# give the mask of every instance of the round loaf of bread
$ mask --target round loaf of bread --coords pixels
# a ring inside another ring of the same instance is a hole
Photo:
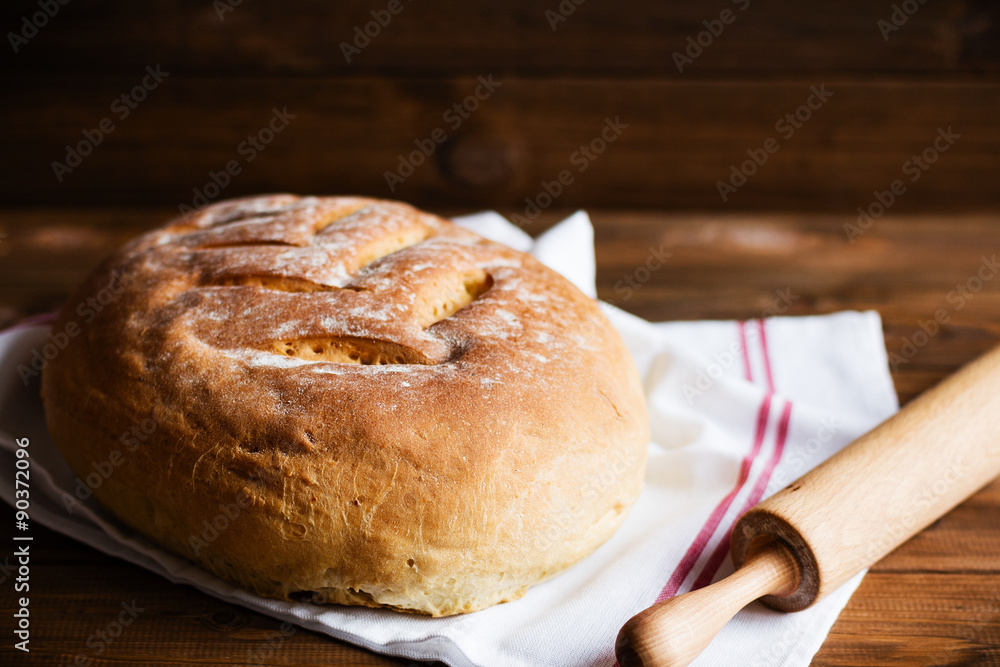
[[[649,431],[640,384],[629,352],[593,300],[533,258],[403,204],[362,198],[271,195],[218,203],[135,239],[100,266],[63,309],[55,330],[80,327],[67,346],[44,370],[43,396],[50,433],[83,486],[125,523],[157,543],[246,588],[279,599],[389,607],[439,616],[471,611],[512,599],[584,557],[612,535],[641,490]]]

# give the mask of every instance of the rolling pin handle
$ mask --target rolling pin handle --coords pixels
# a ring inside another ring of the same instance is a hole
[[[784,596],[792,594],[798,589],[801,578],[799,562],[781,541],[769,540],[754,543],[743,566],[731,575],[707,587],[662,601],[631,618],[623,627],[616,640],[616,654],[620,667],[671,667],[687,665],[704,650],[726,623],[742,608],[762,595]]]

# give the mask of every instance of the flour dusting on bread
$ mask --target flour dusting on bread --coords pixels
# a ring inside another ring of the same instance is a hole
[[[123,276],[121,293],[44,372],[43,392],[50,431],[71,467],[81,475],[119,446],[119,435],[150,418],[158,427],[94,493],[97,498],[133,529],[227,579],[268,597],[394,608],[438,616],[466,612],[512,599],[587,555],[613,533],[641,489],[648,429],[640,384],[628,352],[593,300],[537,260],[404,204],[356,197],[271,195],[217,203],[138,238],[107,260],[80,289],[72,304],[98,291],[115,271]]]

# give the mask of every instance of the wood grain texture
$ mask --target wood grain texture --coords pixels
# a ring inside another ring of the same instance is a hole
[[[307,1],[291,6],[241,2],[219,16],[223,0],[139,3],[104,0],[64,5],[24,44],[1,51],[0,112],[7,135],[0,147],[0,204],[184,204],[232,159],[243,169],[224,189],[224,196],[279,190],[394,196],[422,205],[525,207],[566,169],[574,178],[554,203],[557,207],[690,208],[709,210],[801,210],[847,212],[868,204],[902,174],[905,163],[931,145],[939,128],[952,127],[961,139],[893,204],[896,211],[997,208],[1000,130],[993,120],[1000,105],[1000,6],[985,0],[945,0],[921,4],[895,31],[883,33],[878,21],[892,21],[893,6],[854,1],[812,3],[729,1],[710,6],[692,0],[676,3],[514,2],[496,6],[447,0],[431,4],[399,0],[401,9],[349,63],[340,47],[389,3]],[[295,120],[250,164],[239,151],[240,143],[266,125],[273,107],[287,107]],[[725,201],[716,187],[770,137],[781,147]],[[447,138],[398,188],[390,188],[384,176],[440,127]],[[52,168],[106,117],[115,127],[80,165],[58,179]],[[774,125],[805,102],[812,86],[826,85],[834,96],[790,137]],[[148,66],[159,66],[170,75],[123,119],[110,105],[140,82]],[[502,85],[457,127],[442,116],[476,90],[477,77],[492,75]],[[594,161],[573,162],[573,154],[600,135],[605,119],[618,117],[629,128]],[[38,10],[36,0],[16,0],[0,7],[0,19],[16,33]],[[724,9],[735,17],[716,37],[704,32],[713,24]],[[577,7],[553,30],[547,15],[561,6]],[[679,71],[674,55],[691,48],[696,57]],[[701,34],[704,47],[688,47]]]
[[[294,74],[365,73],[423,75],[478,73],[484,69],[531,74],[681,76],[671,56],[728,7],[736,16],[683,76],[754,72],[767,74],[809,71],[907,72],[960,72],[996,70],[1000,64],[998,9],[994,2],[949,0],[924,4],[885,40],[877,22],[891,18],[893,4],[858,1],[802,3],[740,0],[707,3],[689,0],[679,2],[579,3],[564,21],[549,18],[559,12],[560,0],[541,2],[521,0],[495,5],[447,0],[431,3],[400,0],[401,11],[348,63],[339,44],[353,41],[355,28],[372,21],[371,11],[384,11],[389,0],[304,1],[290,5],[230,1],[234,11],[217,11],[217,3],[198,1],[132,3],[125,0],[102,0],[82,4],[70,3],[15,57],[9,48],[2,57],[31,72],[127,73],[153,62],[169,62],[181,72],[240,74],[268,72]],[[0,11],[4,26],[18,26],[21,18],[38,10],[33,0],[6,1]],[[93,48],[95,44],[113,44],[114,48]]]
[[[781,309],[787,300],[786,314],[826,313],[847,308],[875,308],[882,314],[889,353],[898,353],[937,309],[946,307],[950,320],[892,372],[901,399],[905,402],[993,345],[1000,336],[1000,281],[988,280],[957,309],[946,296],[969,279],[1000,247],[1000,228],[997,214],[886,216],[851,245],[842,228],[852,217],[787,213],[766,215],[592,211],[596,227],[599,295],[649,319],[750,318]],[[876,564],[840,617],[812,664],[819,666],[983,665],[1000,663],[1000,484],[998,480]],[[67,665],[81,652],[95,664],[246,665],[248,651],[281,634],[279,622],[216,601],[186,586],[174,586],[153,575],[38,527],[35,568],[39,639],[31,664]],[[0,209],[0,325],[57,306],[101,257],[130,236],[167,221],[171,207],[75,209]],[[405,665],[300,629],[269,657],[270,664]],[[122,601],[143,597],[155,600],[135,623],[144,623],[155,643],[126,635],[97,657],[86,647],[87,636],[113,620]],[[635,289],[623,290],[625,276],[644,277],[638,269],[661,245],[669,260]],[[535,234],[567,212],[550,210],[528,229]],[[10,618],[11,596],[0,596],[0,617]],[[10,644],[0,645],[0,663],[14,659]],[[0,521],[1,538],[9,543],[11,525]]]
[[[893,198],[890,212],[991,210],[999,208],[1000,128],[995,119],[1000,103],[1000,78],[937,82],[887,78],[865,81],[818,74],[779,81],[697,81],[492,78],[498,85],[489,96],[477,76],[433,79],[337,78],[185,78],[173,72],[122,120],[112,101],[142,81],[142,69],[128,77],[14,77],[2,81],[6,138],[0,147],[6,177],[0,180],[0,203],[33,205],[192,205],[203,190],[222,198],[265,191],[337,192],[399,198],[422,205],[510,207],[531,218],[534,206],[772,211],[778,201],[783,209],[852,214],[878,203],[874,198],[898,179],[906,192]],[[77,146],[107,118],[115,127],[70,173],[52,166],[67,161],[68,146]],[[276,108],[294,117],[258,151],[246,142],[270,124]],[[216,189],[210,178],[232,161],[240,171]],[[483,99],[470,98],[478,106],[462,120],[452,108],[478,91]],[[748,174],[743,185],[720,194],[719,182],[741,183],[733,168]],[[925,153],[934,160],[923,171],[912,159]],[[795,127],[784,117],[801,111],[805,120]],[[565,187],[557,182],[562,171],[570,179]],[[386,173],[404,174],[400,183]],[[939,133],[951,133],[950,146]]]

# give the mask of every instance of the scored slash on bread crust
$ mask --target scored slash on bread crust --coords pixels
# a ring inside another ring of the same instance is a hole
[[[577,562],[610,537],[640,492],[649,430],[638,377],[624,344],[593,301],[537,260],[403,204],[362,198],[273,195],[218,203],[135,239],[97,269],[63,310],[57,328],[75,317],[74,305],[121,276],[117,296],[43,372],[43,395],[50,432],[69,464],[81,477],[117,448],[125,460],[93,493],[127,525],[218,575],[266,596],[396,608],[438,616],[471,611],[519,597],[531,586]],[[120,436],[148,418],[158,427],[139,447],[124,452]]]

